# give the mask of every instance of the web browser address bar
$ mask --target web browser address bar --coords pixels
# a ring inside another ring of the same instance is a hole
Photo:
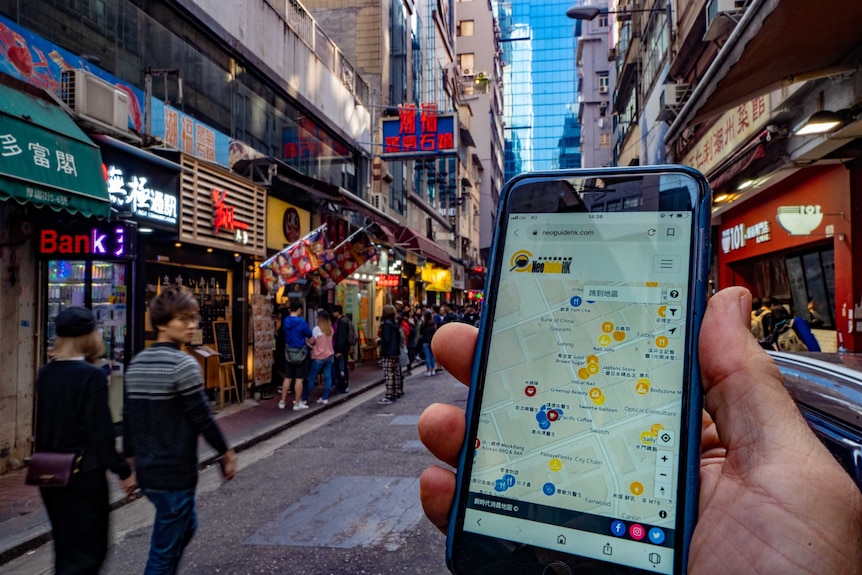
[[[597,225],[582,224],[568,225],[536,225],[526,229],[528,238],[538,241],[597,241],[618,240],[637,241],[650,240],[670,241],[679,239],[682,231],[680,226],[664,224],[660,225],[645,224],[641,225],[625,224],[607,224]]]

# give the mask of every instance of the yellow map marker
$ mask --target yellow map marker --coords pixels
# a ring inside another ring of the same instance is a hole
[[[630,485],[630,490],[632,494],[636,496],[640,496],[644,491],[644,487],[642,483],[638,482],[632,482]]]
[[[669,342],[668,338],[665,336],[658,336],[655,341],[656,346],[663,349],[667,347]]]
[[[658,424],[653,424],[650,429],[650,432],[653,437],[657,437],[659,432],[660,431],[664,429],[664,425],[656,423]]]
[[[588,365],[591,364],[598,364],[599,360],[598,356],[594,355],[588,355],[586,359]]]
[[[584,367],[579,369],[578,373],[578,377],[583,380],[585,380],[589,379],[590,373],[589,369],[586,367]]]
[[[635,392],[641,395],[646,395],[650,390],[651,384],[649,380],[650,379],[642,378],[637,381]]]
[[[562,462],[559,458],[554,458],[549,461],[549,469],[553,472],[557,472],[561,471],[562,467]]]
[[[600,371],[600,367],[598,363],[590,363],[586,368],[589,374],[595,375],[596,374]]]
[[[602,334],[598,339],[598,343],[602,346],[605,347],[611,344],[611,337],[606,334]]]
[[[626,337],[626,333],[622,331],[615,331],[613,335],[614,339],[619,342],[623,341]]]
[[[606,399],[601,389],[597,388],[592,388],[589,392],[589,397],[596,405],[600,405],[604,404]]]
[[[654,437],[651,431],[645,431],[641,433],[640,438],[641,443],[645,445],[651,445],[654,441]]]
[[[603,332],[607,333],[611,333],[614,329],[614,324],[611,322],[604,322],[601,328]]]

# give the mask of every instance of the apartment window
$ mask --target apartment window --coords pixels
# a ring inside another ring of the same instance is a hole
[[[459,55],[459,65],[463,74],[468,75],[474,74],[475,67],[474,66],[474,62],[475,58],[473,53],[465,53]]]
[[[608,14],[607,13],[603,13],[598,16],[597,21],[599,28],[607,28],[609,24]]]
[[[609,92],[609,77],[608,73],[599,73],[597,76],[597,80],[599,92],[604,94]]]
[[[464,20],[459,23],[457,29],[457,35],[467,37],[474,35],[474,20]]]
[[[600,133],[599,138],[599,146],[602,148],[610,147],[611,141],[611,135],[608,133]]]

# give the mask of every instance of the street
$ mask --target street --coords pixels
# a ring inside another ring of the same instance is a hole
[[[392,405],[377,405],[381,393],[367,393],[321,413],[296,426],[239,454],[239,470],[234,481],[223,483],[216,466],[202,470],[198,488],[198,532],[185,553],[179,572],[186,574],[255,574],[259,573],[322,574],[447,574],[444,556],[445,537],[425,519],[418,497],[418,476],[434,459],[418,441],[416,425],[423,408],[436,400],[464,406],[468,390],[445,372],[432,377],[423,377],[424,366],[416,366],[413,376],[405,378],[405,397]],[[145,497],[111,513],[113,540],[102,574],[121,575],[142,572],[146,561],[153,511]],[[4,566],[4,574],[27,575],[52,573],[50,543]]]

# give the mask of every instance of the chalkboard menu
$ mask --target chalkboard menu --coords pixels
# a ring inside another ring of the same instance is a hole
[[[219,354],[219,364],[221,365],[234,363],[234,357],[231,330],[229,321],[215,321],[212,322],[216,348]]]

